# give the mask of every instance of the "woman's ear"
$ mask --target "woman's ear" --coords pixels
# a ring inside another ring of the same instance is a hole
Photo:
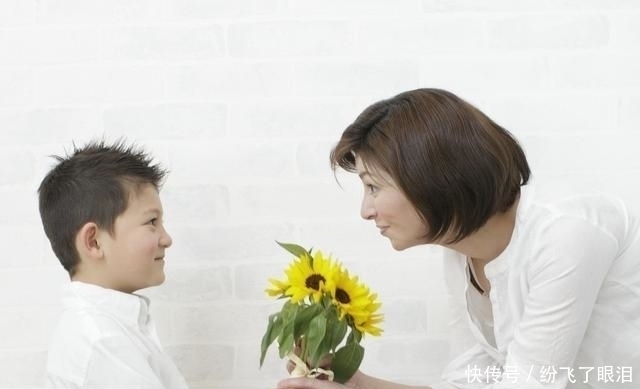
[[[99,228],[95,222],[88,222],[81,227],[76,236],[76,248],[79,254],[80,258],[100,259],[103,255],[103,251],[98,241]]]

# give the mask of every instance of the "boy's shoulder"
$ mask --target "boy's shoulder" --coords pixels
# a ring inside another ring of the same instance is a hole
[[[83,370],[97,347],[102,347],[107,344],[117,343],[128,344],[138,349],[132,333],[137,331],[142,318],[148,321],[148,305],[146,300],[140,296],[126,294],[94,285],[78,282],[72,282],[64,289],[62,301],[64,309],[51,338],[48,356],[48,371],[57,370],[56,365],[63,363],[65,370],[69,370],[69,364],[79,371]]]
[[[74,281],[69,284],[64,291],[62,301],[64,310],[61,316],[56,332],[63,333],[70,333],[78,337],[83,337],[89,341],[98,339],[107,336],[112,336],[131,331],[143,326],[150,321],[149,308],[149,301],[146,297],[121,292],[86,283]]]

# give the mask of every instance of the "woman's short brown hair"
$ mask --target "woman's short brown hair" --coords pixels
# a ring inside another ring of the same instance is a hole
[[[414,206],[429,228],[428,239],[434,241],[447,235],[448,243],[459,241],[484,225],[493,214],[508,210],[529,178],[530,171],[524,152],[514,137],[476,108],[450,92],[437,89],[416,89],[373,104],[364,110],[351,125],[346,128],[330,156],[331,165],[334,170],[339,166],[354,173],[356,154],[368,169],[379,169],[388,173]]]

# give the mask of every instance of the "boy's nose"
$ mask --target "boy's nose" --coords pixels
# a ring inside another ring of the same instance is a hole
[[[161,238],[160,243],[162,246],[167,248],[171,246],[172,244],[172,239],[168,232],[165,229],[164,232]]]

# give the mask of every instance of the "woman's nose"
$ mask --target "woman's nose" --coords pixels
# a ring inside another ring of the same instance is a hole
[[[362,218],[366,220],[370,220],[375,218],[376,212],[374,207],[373,206],[372,201],[365,196],[362,201],[360,213]]]

